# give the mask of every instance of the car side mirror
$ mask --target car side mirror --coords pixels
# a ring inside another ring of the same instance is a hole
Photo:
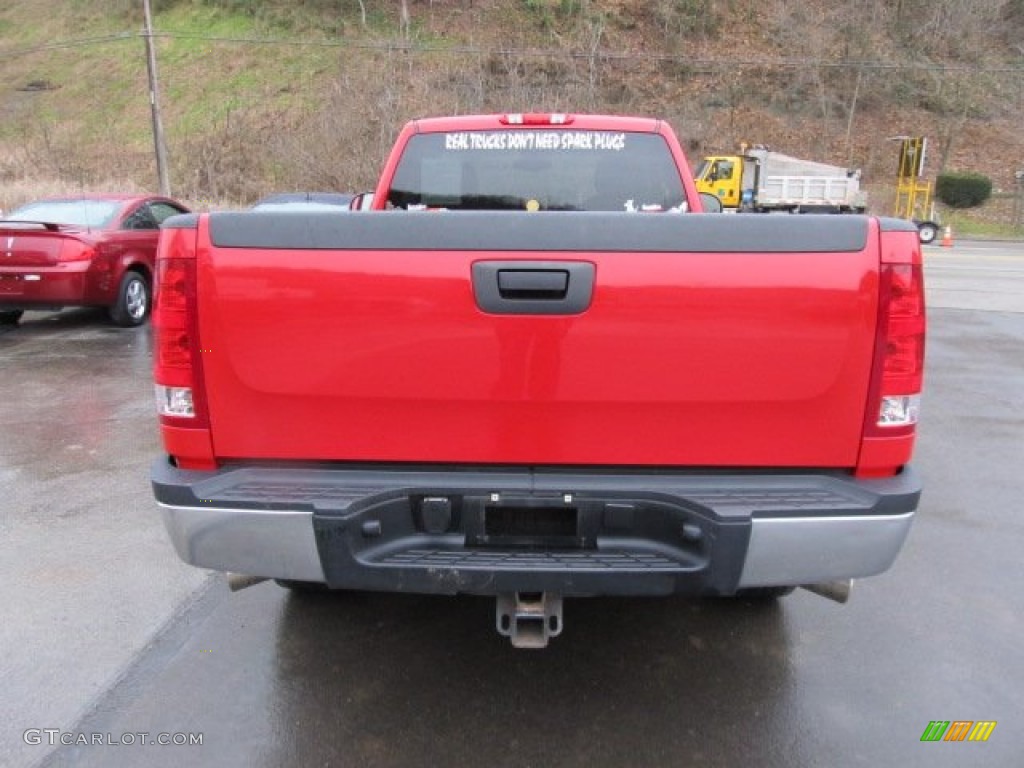
[[[699,194],[703,210],[706,213],[721,213],[723,209],[721,200],[716,195],[709,193],[703,192]]]

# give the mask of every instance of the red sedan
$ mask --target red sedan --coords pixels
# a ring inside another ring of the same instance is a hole
[[[25,205],[2,217],[0,221],[0,323],[15,324],[25,310],[56,310],[68,306],[106,306],[113,322],[122,326],[138,326],[146,320],[150,311],[153,268],[160,225],[169,216],[189,212],[180,202],[157,196],[118,195],[90,195],[39,200]]]

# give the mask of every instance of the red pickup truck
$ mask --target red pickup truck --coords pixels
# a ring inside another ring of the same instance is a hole
[[[571,115],[511,115],[418,120],[403,130],[374,194],[374,210],[350,215],[225,213],[178,216],[165,222],[158,254],[155,308],[155,376],[164,455],[151,471],[154,491],[176,551],[188,563],[246,576],[274,578],[289,586],[497,596],[496,626],[518,646],[542,646],[562,628],[562,597],[601,595],[779,595],[799,585],[842,600],[852,578],[878,574],[892,565],[910,528],[921,490],[911,461],[922,380],[925,322],[920,245],[911,223],[863,216],[742,217],[704,213],[679,144],[666,123],[651,119]]]

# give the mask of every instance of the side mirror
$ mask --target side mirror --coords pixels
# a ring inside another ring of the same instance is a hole
[[[349,209],[354,211],[367,210],[371,209],[374,196],[372,192],[366,192],[355,195],[349,205]]]
[[[706,213],[722,213],[723,207],[720,199],[715,195],[710,193],[703,192],[699,194],[703,210]]]

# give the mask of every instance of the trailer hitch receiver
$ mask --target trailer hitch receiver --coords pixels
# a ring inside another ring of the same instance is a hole
[[[496,624],[499,634],[508,637],[515,648],[545,648],[550,638],[559,635],[562,630],[562,598],[560,594],[545,592],[517,592],[498,594],[496,604]]]

